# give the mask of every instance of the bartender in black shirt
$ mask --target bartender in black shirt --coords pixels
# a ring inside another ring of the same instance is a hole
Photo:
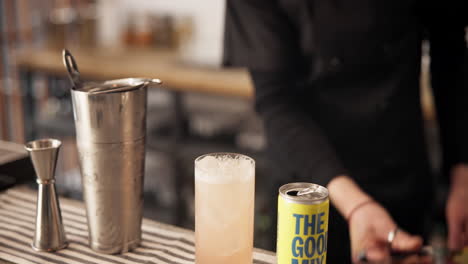
[[[432,85],[440,130],[444,166],[443,172],[451,184],[446,210],[449,230],[448,245],[452,250],[468,245],[468,117],[467,48],[465,40],[466,10],[455,1],[437,7],[429,1],[404,0],[386,1],[352,0],[227,0],[225,42],[225,65],[247,66],[255,87],[255,105],[265,124],[272,162],[280,176],[271,176],[276,188],[282,183],[294,181],[314,182],[328,187],[334,208],[329,215],[328,263],[347,263],[351,258],[350,251],[354,260],[363,252],[370,261],[382,259],[389,255],[388,236],[398,227],[390,250],[398,251],[415,250],[421,247],[424,226],[433,205],[434,188],[425,147],[419,85],[422,34],[426,31],[430,41]]]

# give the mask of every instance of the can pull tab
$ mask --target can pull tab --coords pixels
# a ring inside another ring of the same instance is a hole
[[[69,77],[72,83],[74,89],[80,89],[82,85],[82,83],[79,72],[78,67],[74,58],[70,52],[66,49],[62,50],[63,62],[68,72]]]
[[[307,195],[308,194],[313,193],[317,191],[317,188],[313,187],[308,187],[310,188],[306,188],[298,191],[297,196]]]

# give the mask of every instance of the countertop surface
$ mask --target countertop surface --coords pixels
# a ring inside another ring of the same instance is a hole
[[[88,236],[84,204],[78,201],[60,198],[60,205],[67,238],[70,244],[67,248],[54,253],[35,252],[30,246],[34,231],[36,200],[37,192],[22,186],[10,189],[0,194],[0,259],[6,260],[13,263],[22,263],[26,264],[37,263],[69,263],[73,264],[82,263],[118,263],[130,264],[135,263],[190,264],[194,263],[194,235],[192,231],[164,224],[146,219],[143,220],[142,229],[142,244],[134,250],[120,255],[105,255],[94,252],[88,246]],[[276,263],[276,258],[274,253],[262,250],[254,249],[254,264],[263,264]]]

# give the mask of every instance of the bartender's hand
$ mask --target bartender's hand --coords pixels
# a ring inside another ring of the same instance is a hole
[[[464,164],[461,164],[454,167],[451,177],[452,180],[446,208],[446,214],[449,232],[448,241],[448,245],[451,250],[459,250],[468,245],[468,165]]]
[[[375,261],[380,261],[389,256],[390,251],[388,247],[387,240],[389,232],[393,231],[397,226],[386,210],[360,189],[358,185],[349,177],[345,175],[334,178],[327,186],[330,193],[330,198],[333,204],[348,221],[350,233],[351,246],[353,261],[357,261],[360,253],[365,252],[368,260]],[[422,238],[415,236],[411,236],[403,231],[399,231],[395,237],[392,244],[392,250],[401,251],[409,251],[418,250],[422,245]]]
[[[364,205],[353,212],[352,216],[349,220],[349,228],[353,261],[357,261],[360,254],[365,254],[368,261],[382,261],[390,256],[390,248],[387,241],[389,233],[394,230],[397,226],[391,217],[383,207],[376,202],[372,202]],[[392,251],[411,251],[420,249],[422,245],[422,239],[417,236],[413,236],[399,229],[391,245]]]

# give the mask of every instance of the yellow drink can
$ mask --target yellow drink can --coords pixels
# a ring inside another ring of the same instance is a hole
[[[290,183],[280,187],[278,199],[278,215],[277,238],[277,264],[326,264],[328,232],[329,203],[328,190],[324,187],[316,184],[308,183]]]

